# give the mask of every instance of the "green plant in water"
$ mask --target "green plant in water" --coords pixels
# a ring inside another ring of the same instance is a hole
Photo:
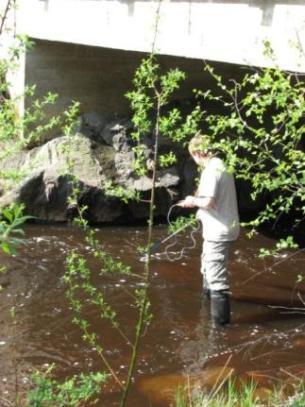
[[[122,407],[125,405],[130,389],[131,381],[134,373],[141,337],[145,328],[150,320],[148,293],[150,275],[151,247],[153,236],[153,227],[155,203],[155,190],[157,171],[160,164],[159,149],[160,137],[168,137],[175,141],[178,139],[182,141],[196,133],[200,122],[202,118],[202,114],[199,108],[194,109],[184,120],[175,108],[163,114],[163,110],[169,103],[174,91],[178,89],[181,81],[185,78],[185,74],[177,69],[171,70],[164,74],[161,74],[160,67],[153,54],[146,59],[144,59],[135,74],[133,83],[134,83],[135,90],[128,93],[127,97],[130,101],[133,112],[133,123],[135,127],[132,137],[139,148],[143,143],[143,137],[152,133],[153,149],[151,184],[152,185],[149,206],[149,213],[147,239],[147,260],[144,266],[144,278],[143,283],[144,287],[136,292],[137,296],[137,303],[139,310],[139,316],[136,327],[136,335],[127,378],[125,387],[121,402]],[[142,155],[135,149],[135,158],[136,168],[142,168],[139,172],[140,174],[147,173],[148,169],[144,164]],[[164,159],[161,159],[162,165],[164,165]],[[172,160],[170,159],[167,164],[171,164]]]
[[[82,374],[76,375],[68,379],[63,382],[59,382],[52,378],[52,372],[55,365],[51,365],[44,373],[40,372],[36,372],[33,376],[33,385],[36,387],[28,393],[27,400],[27,405],[31,407],[76,407],[82,405],[87,405],[85,406],[96,404],[95,395],[99,394],[101,386],[107,379],[107,375],[98,372],[86,375]]]
[[[184,78],[184,74],[176,69],[162,75],[155,57],[151,55],[141,63],[135,74],[134,81],[135,90],[127,93],[133,112],[133,118],[134,130],[131,136],[134,144],[134,170],[139,176],[148,175],[151,180],[151,195],[148,202],[149,212],[147,239],[148,256],[142,275],[135,275],[129,267],[113,259],[106,253],[101,244],[96,238],[85,217],[87,207],[79,205],[79,198],[81,187],[73,175],[73,159],[69,158],[69,153],[73,144],[73,136],[68,126],[65,133],[68,138],[66,149],[68,158],[67,163],[67,172],[70,176],[71,186],[71,192],[68,203],[75,208],[78,214],[73,221],[85,232],[85,240],[89,246],[91,255],[100,261],[99,271],[95,271],[95,275],[105,275],[110,273],[119,276],[126,273],[129,278],[136,278],[140,283],[139,287],[129,294],[138,313],[138,317],[135,323],[135,333],[133,339],[128,337],[120,323],[118,315],[113,307],[107,300],[107,293],[95,286],[92,272],[88,264],[87,257],[75,251],[71,251],[67,258],[67,270],[64,278],[67,285],[67,297],[74,314],[73,322],[81,329],[83,338],[97,353],[103,363],[104,368],[109,372],[121,390],[121,407],[126,405],[135,370],[141,339],[152,318],[148,293],[150,274],[150,248],[152,243],[155,202],[155,188],[158,168],[174,164],[175,158],[172,152],[159,157],[159,145],[160,137],[169,137],[174,141],[180,142],[193,135],[197,132],[202,115],[198,107],[184,119],[177,109],[168,110],[164,109],[169,103],[173,93]],[[84,304],[91,304],[96,310],[101,319],[108,321],[108,325],[123,339],[130,349],[130,360],[126,377],[119,377],[107,357],[103,344],[102,338],[94,329],[84,315]],[[136,198],[140,199],[139,194],[133,190],[126,190],[119,186],[111,185],[105,191],[126,201]],[[147,158],[145,152],[145,140],[148,136],[153,146],[153,155],[148,169]]]

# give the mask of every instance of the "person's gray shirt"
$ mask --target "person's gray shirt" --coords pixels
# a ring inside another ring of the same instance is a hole
[[[196,216],[202,221],[203,227],[203,239],[210,241],[232,241],[237,239],[240,230],[235,185],[233,175],[226,170],[224,162],[220,158],[212,157],[208,162],[201,175],[200,180],[197,197],[196,199],[199,209]],[[215,208],[204,209],[200,207],[200,198],[208,198],[214,198],[215,202]]]

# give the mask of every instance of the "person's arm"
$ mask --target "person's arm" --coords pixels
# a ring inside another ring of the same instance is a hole
[[[192,208],[197,207],[201,209],[206,209],[215,208],[215,198],[213,197],[205,197],[187,196],[184,200],[180,201],[177,205],[185,208]]]
[[[212,168],[208,170],[206,168],[201,174],[199,185],[195,196],[189,195],[185,199],[178,203],[179,206],[186,208],[192,208],[196,207],[200,209],[215,209],[216,205],[216,200],[217,190],[219,182],[220,172]]]

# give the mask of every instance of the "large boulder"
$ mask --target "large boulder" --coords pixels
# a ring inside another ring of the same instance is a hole
[[[140,219],[146,217],[148,213],[148,202],[136,202],[124,203],[119,199],[109,195],[109,183],[120,186],[127,190],[135,190],[141,193],[144,201],[149,197],[152,184],[150,174],[140,177],[136,175],[133,169],[134,154],[132,149],[133,143],[129,135],[131,128],[131,122],[125,119],[115,119],[91,113],[86,115],[78,122],[76,132],[73,137],[59,136],[41,146],[16,154],[0,164],[0,171],[11,171],[17,168],[19,176],[12,181],[0,186],[0,206],[4,206],[14,202],[21,202],[25,204],[27,213],[42,221],[67,221],[74,214],[75,208],[68,204],[68,198],[71,193],[71,178],[75,180],[80,190],[78,203],[88,205],[87,216],[90,221],[97,223]],[[157,171],[156,190],[156,215],[164,216],[172,202],[183,194],[178,187],[181,182],[180,159],[180,167],[173,167]],[[145,150],[145,156],[149,159],[152,155],[151,142],[147,140]]]

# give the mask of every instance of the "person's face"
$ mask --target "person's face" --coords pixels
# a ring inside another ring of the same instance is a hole
[[[197,165],[202,166],[204,166],[206,159],[207,156],[201,152],[197,151],[194,151],[191,155]]]

